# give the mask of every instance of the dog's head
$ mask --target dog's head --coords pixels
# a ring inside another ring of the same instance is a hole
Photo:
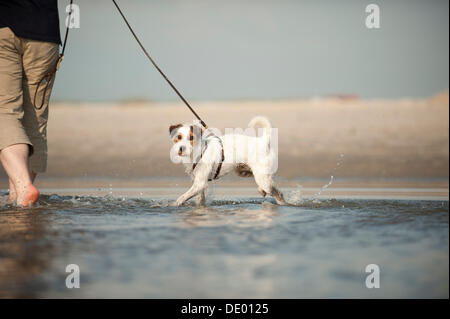
[[[191,158],[194,150],[194,147],[198,146],[198,142],[201,138],[201,129],[198,125],[186,124],[179,124],[175,125],[170,125],[169,130],[170,136],[175,148],[176,153],[178,157],[186,159],[187,158]]]

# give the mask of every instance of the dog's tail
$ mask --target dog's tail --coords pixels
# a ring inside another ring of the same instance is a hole
[[[264,128],[264,133],[263,137],[265,138],[268,149],[270,149],[270,144],[272,132],[272,128],[271,124],[267,118],[262,116],[257,116],[253,118],[249,122],[248,126],[251,128],[255,128],[255,130],[257,126]],[[258,133],[258,131],[255,132]]]

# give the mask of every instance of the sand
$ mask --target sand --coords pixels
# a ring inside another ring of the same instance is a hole
[[[331,175],[348,180],[364,180],[370,182],[384,180],[425,180],[440,181],[438,187],[448,185],[449,167],[449,109],[448,92],[428,99],[366,100],[343,97],[289,100],[257,101],[193,102],[194,107],[210,127],[218,127],[222,132],[226,128],[245,127],[254,115],[266,115],[278,130],[279,162],[278,177],[285,181],[328,179]],[[193,116],[182,103],[149,103],[136,101],[123,103],[52,103],[48,131],[49,160],[47,173],[39,178],[38,182],[45,186],[57,187],[62,186],[80,185],[96,186],[95,180],[108,180],[123,181],[127,186],[135,184],[140,187],[149,179],[156,180],[184,179],[184,168],[171,162],[169,156],[170,142],[168,134],[169,125],[193,120]],[[5,174],[0,172],[0,189],[7,188]],[[343,162],[337,165],[342,153]]]

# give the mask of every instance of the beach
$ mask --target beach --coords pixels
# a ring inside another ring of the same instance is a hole
[[[374,100],[335,97],[299,100],[211,102],[192,103],[197,111],[209,126],[217,128],[222,132],[227,128],[246,128],[252,116],[263,115],[269,118],[273,126],[278,129],[278,178],[289,186],[300,179],[307,183],[314,179],[327,180],[332,174],[338,179],[366,184],[393,181],[404,183],[412,180],[437,181],[448,185],[449,167],[449,115],[448,92],[428,99]],[[110,179],[118,186],[133,187],[133,179],[138,187],[151,187],[146,180],[158,181],[155,186],[175,186],[171,181],[175,178],[181,182],[187,179],[183,166],[172,163],[169,156],[171,144],[168,128],[171,124],[191,122],[195,119],[186,107],[179,103],[152,103],[135,101],[116,103],[56,103],[51,104],[48,132],[48,172],[38,177],[37,185],[48,187],[106,187],[104,181]],[[225,178],[227,183],[237,180],[244,185],[252,185],[252,179]],[[0,178],[0,189],[8,188],[3,171]]]

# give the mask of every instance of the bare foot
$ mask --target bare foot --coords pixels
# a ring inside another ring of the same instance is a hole
[[[35,188],[33,184],[29,183],[25,188],[23,194],[19,194],[18,196],[17,203],[18,206],[27,207],[34,206],[34,204],[38,201],[39,197],[39,191]]]

